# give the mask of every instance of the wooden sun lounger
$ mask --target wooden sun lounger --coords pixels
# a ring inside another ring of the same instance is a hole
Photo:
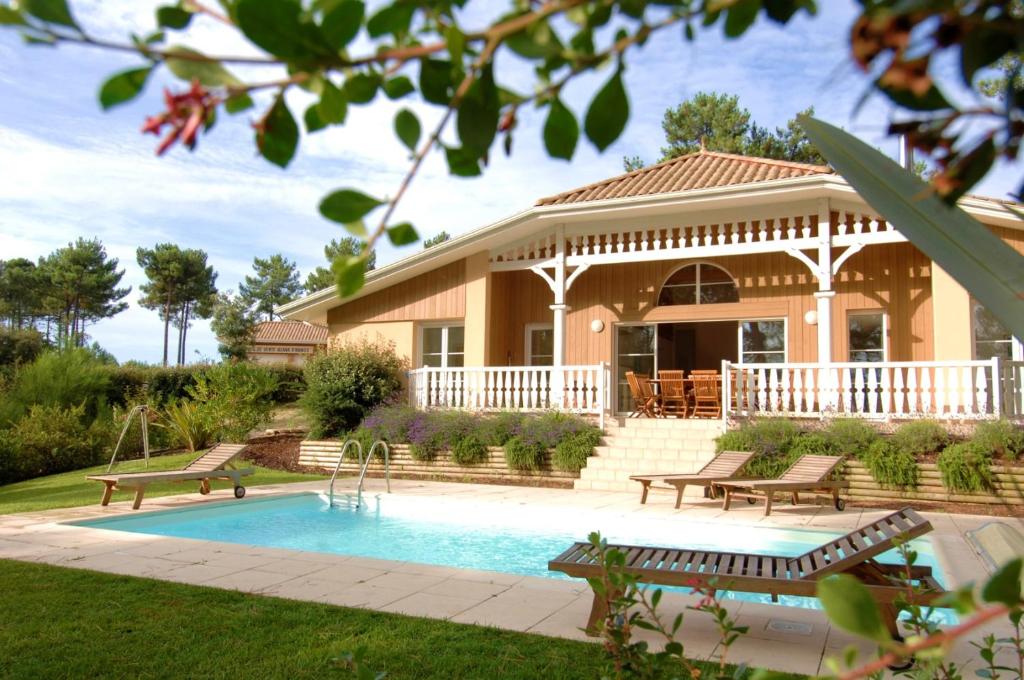
[[[804,455],[799,459],[777,479],[739,480],[716,482],[716,486],[724,490],[723,510],[728,510],[733,497],[745,498],[752,503],[763,497],[766,502],[765,517],[771,513],[775,494],[788,492],[794,505],[800,502],[799,492],[805,492],[816,495],[830,495],[835,508],[840,511],[845,508],[845,502],[839,496],[839,491],[849,487],[849,482],[844,480],[831,480],[830,477],[843,460],[843,456]]]
[[[101,505],[108,505],[113,491],[125,488],[135,489],[133,510],[140,507],[147,485],[157,482],[165,482],[200,481],[200,494],[210,493],[210,479],[227,479],[233,481],[235,498],[243,498],[246,490],[241,483],[241,477],[254,474],[253,468],[233,469],[232,462],[247,446],[242,444],[219,444],[194,460],[181,470],[90,475],[87,479],[103,482],[105,486],[101,500]]]
[[[945,593],[942,586],[934,579],[930,567],[914,566],[909,575],[927,591],[918,596],[892,581],[894,576],[906,573],[906,566],[881,564],[875,558],[896,546],[897,542],[915,538],[932,530],[931,524],[908,507],[796,557],[648,546],[608,545],[626,554],[625,570],[647,583],[670,586],[709,586],[716,590],[770,594],[775,601],[779,595],[816,597],[816,580],[834,574],[845,573],[854,575],[864,583],[880,606],[887,626],[894,636],[899,636],[894,601],[900,596],[924,605]],[[602,569],[595,558],[591,544],[578,541],[548,564],[548,568],[577,578],[598,579],[602,577]],[[587,626],[588,634],[597,634],[599,622],[607,616],[607,602],[595,594]]]
[[[716,483],[732,479],[744,466],[749,461],[753,454],[749,452],[723,451],[696,473],[690,474],[659,474],[630,476],[630,480],[641,482],[642,486],[641,504],[645,504],[652,483],[657,482],[675,487],[677,492],[675,504],[675,508],[679,509],[685,488],[689,485],[701,486],[708,490],[713,490]]]

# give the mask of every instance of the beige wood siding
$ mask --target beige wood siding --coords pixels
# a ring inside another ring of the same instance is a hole
[[[329,325],[385,321],[410,321],[459,319],[465,316],[465,261],[461,260],[332,309],[327,314]]]

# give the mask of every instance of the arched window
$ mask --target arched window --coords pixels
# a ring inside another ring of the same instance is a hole
[[[664,284],[659,295],[658,306],[674,305],[707,304],[739,302],[738,289],[733,279],[725,270],[710,264],[698,263],[682,267],[673,273]]]

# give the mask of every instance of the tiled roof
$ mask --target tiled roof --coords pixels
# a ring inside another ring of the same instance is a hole
[[[327,327],[302,321],[272,321],[270,322],[262,322],[257,325],[254,339],[254,343],[271,344],[327,344],[329,332]]]
[[[536,205],[554,205],[659,194],[727,186],[786,178],[835,173],[830,167],[702,150],[648,167],[539,200]]]

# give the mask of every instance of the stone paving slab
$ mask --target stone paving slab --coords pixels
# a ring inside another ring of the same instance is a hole
[[[131,511],[130,502],[0,516],[0,557],[222,588],[279,597],[450,620],[588,641],[582,630],[593,598],[585,581],[534,577],[487,571],[193,539],[173,538],[71,525],[67,522],[220,502],[243,503],[276,495],[322,491],[322,481],[250,488],[245,500],[235,501],[228,490],[147,500],[142,511]],[[393,498],[429,498],[431,502],[456,511],[488,505],[491,511],[542,517],[550,511],[588,512],[600,517],[618,517],[684,536],[687,523],[698,522],[761,527],[793,527],[843,532],[885,515],[887,511],[856,508],[840,513],[826,505],[782,507],[765,519],[762,507],[739,504],[725,513],[717,502],[691,498],[676,511],[670,498],[653,495],[646,506],[638,503],[639,494],[397,480],[392,482]],[[822,657],[838,654],[847,644],[856,644],[870,655],[871,647],[831,627],[821,611],[748,602],[727,602],[728,610],[751,631],[728,651],[728,660],[811,675],[823,669]],[[963,533],[989,522],[1018,520],[925,512],[936,529],[930,536],[948,585],[955,586],[984,575],[984,566]],[[688,610],[696,596],[667,591],[660,607],[668,621],[684,612],[683,640],[688,657],[716,659],[722,653],[713,621],[705,614]],[[338,480],[338,494],[353,490],[353,480]],[[969,658],[971,649],[966,643],[955,647],[954,653]],[[657,635],[641,630],[637,636],[658,645]],[[373,481],[365,496],[377,496]]]

